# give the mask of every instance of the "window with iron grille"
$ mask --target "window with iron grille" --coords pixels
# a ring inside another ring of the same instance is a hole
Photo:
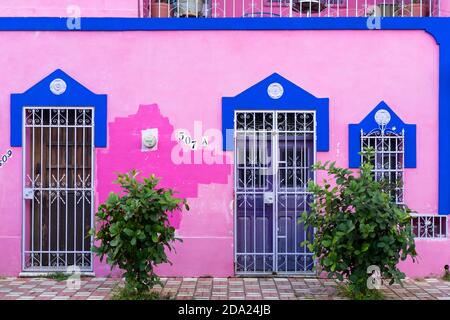
[[[309,1],[305,0],[292,0],[292,3],[299,3],[301,2],[306,4],[311,3],[311,4],[316,3],[321,3],[321,5],[338,6],[345,6],[346,4],[345,0],[313,0]],[[291,0],[267,0],[265,1],[266,5],[270,5],[270,3],[279,3],[281,2],[282,4],[289,5],[291,2]]]
[[[383,185],[386,184],[386,188],[391,194],[393,201],[399,205],[404,205],[404,168],[416,168],[416,151],[417,147],[416,140],[416,125],[405,123],[383,100],[357,124],[349,124],[349,168],[359,168],[361,164],[369,160],[372,162],[374,178],[378,181],[383,181]],[[444,220],[439,218],[420,219],[415,214],[412,219],[412,231],[416,237],[422,238],[426,237],[433,238],[433,232],[427,232],[434,230],[434,235],[442,235],[441,229],[446,234],[448,234],[447,225],[442,226]],[[374,156],[368,157],[360,153],[368,148],[374,149]]]
[[[448,221],[447,216],[440,215],[412,214],[411,225],[412,231],[415,237],[419,239],[438,239],[447,238],[448,234]]]
[[[397,133],[381,129],[377,129],[367,133],[361,130],[361,150],[373,149],[374,153],[373,157],[369,157],[365,154],[361,155],[361,161],[364,162],[371,161],[373,166],[373,173],[376,181],[385,181],[393,199],[398,204],[403,204],[404,202],[403,196],[404,192],[404,183],[403,179],[404,175],[404,131]]]
[[[397,133],[381,129],[376,129],[367,134],[361,129],[361,150],[365,150],[368,148],[374,149],[374,154],[372,158],[365,155],[361,155],[361,162],[371,161],[373,166],[373,173],[376,180],[386,182],[392,197],[398,205],[404,204],[404,144],[404,131]],[[448,224],[446,216],[417,214],[413,214],[411,218],[411,227],[414,237],[420,239],[435,239],[446,238],[448,235]]]

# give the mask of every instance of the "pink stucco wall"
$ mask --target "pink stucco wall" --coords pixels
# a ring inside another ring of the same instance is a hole
[[[208,275],[227,276],[233,273],[233,181],[231,167],[202,164],[191,167],[177,166],[168,160],[171,131],[182,128],[194,132],[194,121],[201,121],[203,130],[221,128],[221,97],[235,95],[276,71],[318,97],[330,97],[330,151],[318,153],[318,160],[335,159],[340,166],[348,165],[348,124],[358,122],[382,100],[389,104],[405,122],[417,124],[417,169],[407,169],[405,175],[406,203],[419,213],[437,213],[438,163],[438,47],[432,37],[420,31],[263,31],[174,32],[100,32],[78,33],[50,32],[0,32],[0,42],[4,44],[0,58],[0,105],[3,109],[0,118],[0,153],[9,148],[9,95],[14,92],[22,92],[59,67],[94,92],[108,94],[109,143],[107,149],[97,149],[96,166],[97,204],[111,189],[109,171],[134,166],[147,173],[158,172],[167,184],[181,191],[191,204],[191,211],[176,217],[177,233],[185,241],[177,246],[177,254],[172,256],[173,266],[161,266],[160,274],[191,276]],[[0,274],[18,274],[20,270],[22,197],[22,149],[13,148],[13,157],[0,171],[0,225]],[[450,262],[450,240],[419,242],[420,264],[403,263],[402,267],[410,275],[424,275],[441,272],[443,265]],[[144,155],[139,151],[138,132],[144,127],[161,127],[162,137],[159,151]],[[108,266],[95,263],[96,274],[107,274]]]

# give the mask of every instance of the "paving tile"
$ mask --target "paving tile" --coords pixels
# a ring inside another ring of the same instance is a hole
[[[5,296],[10,297],[14,296],[17,297],[22,295],[22,293],[20,292],[10,292]]]
[[[111,289],[110,287],[99,287],[95,290],[106,291],[108,292],[112,290]]]
[[[22,285],[18,288],[21,289],[31,289],[35,287],[35,285]]]
[[[36,298],[33,296],[25,296],[23,295],[17,298],[19,299],[16,300],[33,300]]]
[[[197,282],[198,280],[198,278],[183,278],[183,281],[187,282],[185,281],[190,281]]]
[[[46,296],[52,297],[57,295],[59,293],[55,292],[42,292],[39,296],[43,297]]]
[[[87,300],[103,300],[106,298],[103,296],[92,296],[92,295],[88,297]]]
[[[94,277],[90,279],[90,281],[97,282],[102,282],[107,280],[109,278],[101,277]]]
[[[73,295],[77,297],[80,296],[90,296],[91,292],[78,292]]]
[[[70,296],[56,296],[51,299],[52,300],[69,300],[70,298]]]
[[[195,294],[188,292],[180,292],[182,293],[178,293],[177,296],[178,297],[187,296],[191,297]]]

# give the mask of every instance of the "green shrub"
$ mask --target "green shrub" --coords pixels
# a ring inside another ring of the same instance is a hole
[[[344,296],[350,299],[355,300],[384,300],[384,296],[381,290],[368,290],[365,292],[360,292],[358,293],[354,291],[352,286],[349,284],[342,283],[337,286],[337,293],[342,296]]]
[[[309,190],[313,193],[314,197],[310,212],[304,212],[300,220],[316,229],[314,238],[311,242],[306,241],[310,250],[315,254],[319,268],[328,273],[328,278],[336,278],[341,281],[348,280],[348,286],[355,297],[368,296],[373,296],[374,292],[368,285],[369,278],[368,269],[370,265],[379,267],[381,277],[390,283],[398,282],[406,276],[396,266],[400,260],[405,260],[407,256],[416,257],[416,252],[410,222],[410,210],[405,206],[399,206],[392,199],[391,194],[383,183],[375,181],[372,172],[373,166],[367,162],[360,167],[359,174],[355,174],[350,170],[336,167],[334,162],[327,162],[323,164],[319,162],[314,166],[314,170],[325,171],[329,174],[321,185],[313,182],[309,183]]]
[[[135,290],[130,290],[126,288],[124,288],[116,287],[113,291],[112,293],[111,300],[167,300],[171,299],[171,295],[160,295],[162,294],[156,292],[148,291],[139,292]]]
[[[100,256],[101,262],[105,256],[107,263],[111,265],[111,269],[116,266],[126,271],[124,275],[126,283],[126,290],[142,293],[147,291],[160,281],[154,270],[155,266],[162,263],[170,263],[164,249],[172,250],[174,241],[179,240],[175,236],[175,229],[169,224],[168,213],[189,208],[185,199],[173,198],[174,190],[157,187],[159,180],[153,176],[137,181],[138,172],[133,170],[126,174],[119,174],[115,183],[121,184],[122,194],[111,193],[105,203],[100,205],[96,215],[98,222],[97,229],[90,232],[95,235],[95,239],[100,241],[100,245],[94,248],[94,252]]]
[[[70,275],[62,272],[54,272],[56,273],[52,273],[44,277],[46,278],[54,280],[58,282],[62,282],[68,280],[70,277]]]
[[[445,265],[444,270],[443,280],[446,281],[450,281],[450,269],[449,265]]]

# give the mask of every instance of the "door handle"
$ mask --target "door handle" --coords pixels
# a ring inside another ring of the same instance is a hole
[[[23,192],[23,196],[25,200],[33,200],[34,198],[34,190],[31,188],[25,188]]]
[[[264,195],[264,203],[267,204],[273,204],[274,202],[274,193],[272,192],[265,192]]]

